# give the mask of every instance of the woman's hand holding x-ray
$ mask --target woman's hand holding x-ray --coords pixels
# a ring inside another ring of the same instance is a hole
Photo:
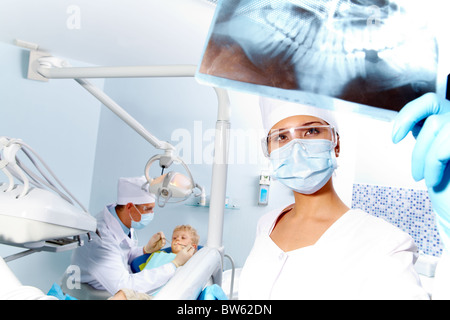
[[[431,202],[437,217],[437,224],[443,241],[446,248],[450,249],[450,102],[439,97],[435,94],[429,93],[407,104],[400,112],[395,122],[392,138],[394,143],[398,143],[405,138],[410,130],[416,139],[416,144],[413,151],[412,160],[412,175],[416,181],[424,179],[427,186]]]

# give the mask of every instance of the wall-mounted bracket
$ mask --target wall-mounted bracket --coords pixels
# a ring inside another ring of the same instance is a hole
[[[35,80],[39,81],[48,82],[49,80],[43,76],[37,71],[41,66],[41,64],[39,60],[40,59],[44,57],[50,57],[51,55],[45,52],[34,50],[30,50],[29,55],[29,60],[27,78],[31,80]]]

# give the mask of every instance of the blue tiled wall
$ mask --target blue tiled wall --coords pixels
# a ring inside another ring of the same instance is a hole
[[[435,219],[430,200],[427,191],[410,189],[395,188],[371,185],[358,184],[354,184],[353,188],[352,207],[357,208],[381,218],[393,224],[411,235],[420,251],[426,254],[439,257],[442,253],[443,246],[436,227]]]

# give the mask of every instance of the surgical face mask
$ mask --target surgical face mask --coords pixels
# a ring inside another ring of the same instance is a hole
[[[141,216],[141,220],[138,222],[133,220],[133,219],[130,214],[130,216],[132,221],[131,223],[131,227],[138,230],[138,229],[142,229],[146,227],[153,219],[154,215],[154,212],[146,213],[145,214],[141,213],[133,203],[133,205],[137,211],[138,211]]]
[[[325,139],[311,140],[295,139],[282,147],[271,152],[270,159],[274,169],[273,176],[283,184],[295,191],[302,194],[312,194],[318,191],[328,182],[337,166],[336,158],[334,149],[336,145],[333,141]]]

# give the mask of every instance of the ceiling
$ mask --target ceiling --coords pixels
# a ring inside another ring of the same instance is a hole
[[[0,5],[0,41],[13,44],[16,39],[38,44],[40,49],[62,58],[81,61],[97,65],[140,65],[163,64],[199,64],[215,7],[209,0],[38,0],[1,0]]]

